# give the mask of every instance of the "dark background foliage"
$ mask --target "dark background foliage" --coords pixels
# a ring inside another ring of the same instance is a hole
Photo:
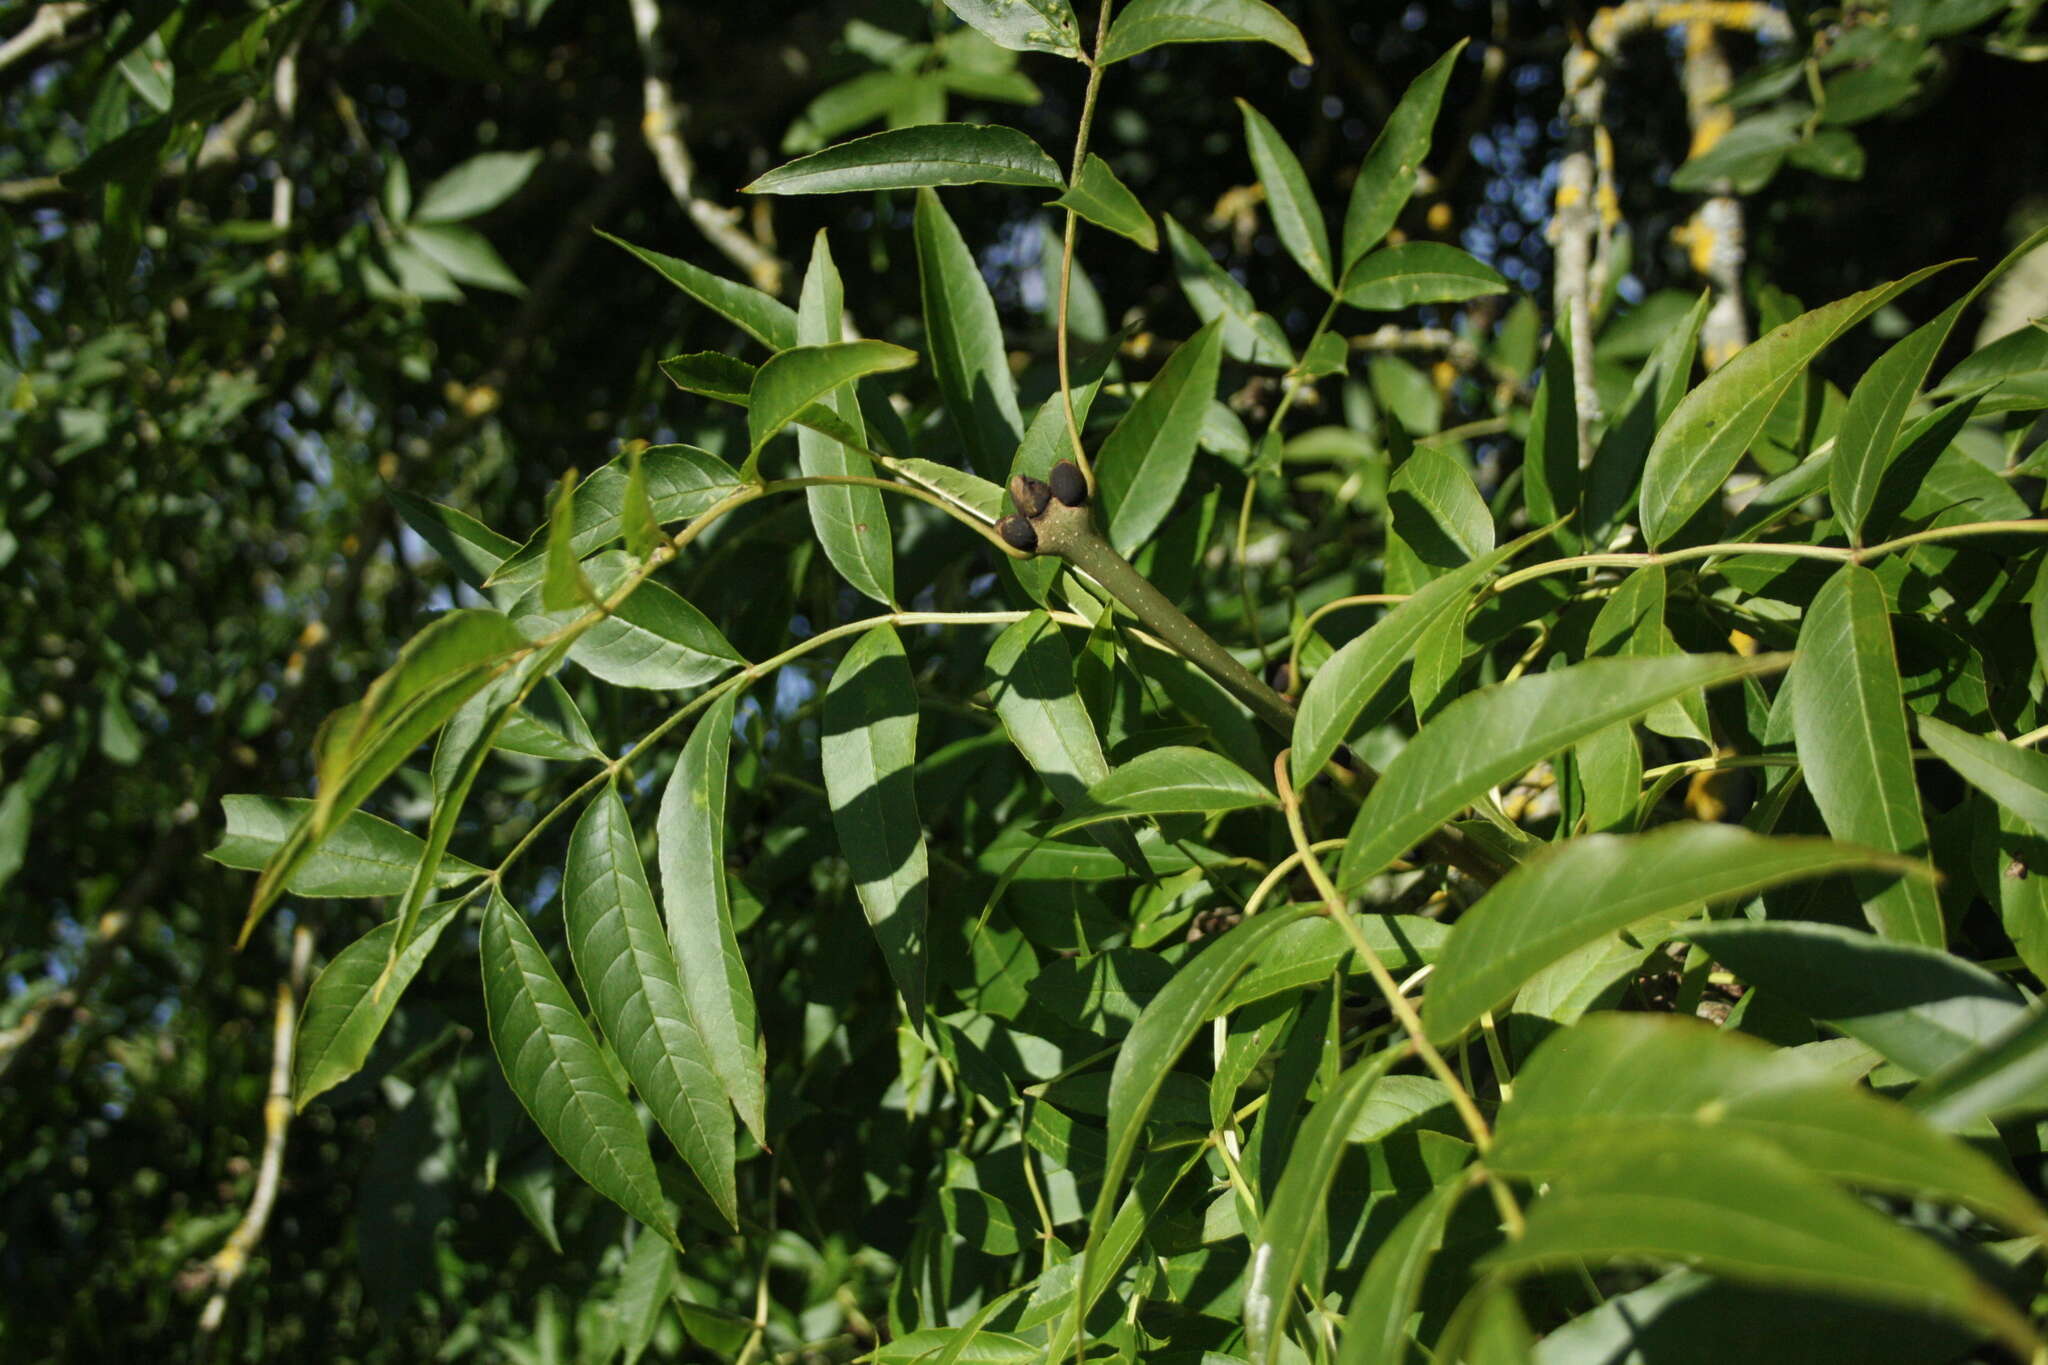
[[[141,29],[109,3],[0,75],[0,273],[9,352],[0,369],[0,756],[0,972],[0,1355],[19,1360],[203,1357],[190,1267],[224,1238],[248,1197],[270,1050],[268,1012],[296,920],[286,912],[235,953],[248,878],[204,861],[228,791],[305,791],[310,734],[452,590],[444,567],[393,515],[385,490],[411,490],[523,532],[566,467],[594,468],[632,437],[720,443],[731,424],[668,386],[653,362],[678,351],[731,349],[731,331],[590,231],[595,227],[734,275],[665,189],[642,139],[642,65],[625,4],[488,2],[475,8],[496,71],[439,59],[372,6],[301,2],[279,22],[299,36],[297,115],[283,119],[255,62],[254,121],[235,129],[239,87],[189,128],[228,127],[214,156],[181,131],[116,206],[114,182],[45,184],[150,115],[108,59]],[[536,1352],[594,1282],[617,1218],[565,1189],[560,1256],[480,1171],[509,1186],[534,1152],[479,1041],[481,1011],[467,973],[416,987],[366,1076],[323,1099],[293,1125],[280,1206],[221,1337],[251,1358],[399,1360],[531,1328]],[[1259,221],[1247,240],[1210,221],[1219,199],[1252,181],[1232,95],[1247,94],[1278,125],[1333,210],[1399,91],[1458,38],[1476,40],[1453,77],[1434,163],[1439,185],[1410,208],[1405,230],[1464,242],[1548,307],[1547,217],[1561,139],[1559,63],[1582,8],[1552,3],[1283,1],[1321,58],[1308,70],[1270,47],[1178,46],[1116,69],[1095,146],[1147,204],[1194,228],[1282,321],[1313,317],[1321,302]],[[2048,69],[1949,44],[1916,99],[1862,128],[1868,170],[1850,183],[1786,171],[1748,201],[1756,274],[1812,305],[1952,256],[1996,259],[2048,184]],[[819,91],[869,65],[845,36],[851,22],[926,40],[937,8],[899,0],[750,3],[668,5],[668,39],[699,186],[800,269],[814,231],[831,226],[854,317],[871,336],[899,336],[919,313],[906,195],[743,202],[735,188],[783,159],[782,135]],[[824,1046],[812,1064],[839,1070],[810,1141],[781,1159],[808,1225],[775,1272],[795,1302],[830,1302],[843,1286],[873,1314],[887,1270],[861,1248],[903,1246],[927,1138],[873,1102],[896,1062]],[[390,167],[403,163],[415,191],[481,151],[540,151],[531,179],[477,223],[527,289],[426,303],[376,288],[372,242]],[[1638,42],[1608,101],[1635,255],[1624,299],[1696,283],[1669,233],[1693,202],[1665,185],[1688,140],[1669,51]],[[759,537],[701,570],[690,592],[752,656],[833,607],[826,579],[778,549],[803,534],[792,505],[789,538]],[[1050,386],[1038,200],[1020,191],[949,199],[1030,362],[1027,397]],[[760,983],[771,1038],[803,1039],[817,1010],[882,988],[857,921],[788,916],[770,926],[817,975]],[[1195,327],[1165,259],[1093,233],[1082,256],[1111,320],[1177,339]],[[955,100],[951,116],[1011,121],[1064,158],[1078,111],[1076,72],[1051,58],[1023,58],[1044,99],[1024,108]],[[476,828],[531,820],[533,792],[510,782],[473,802]],[[800,886],[815,850],[793,845],[755,863],[756,891]],[[727,1299],[760,1269],[708,1251],[685,1271]],[[311,917],[324,954],[373,921],[355,907]],[[293,184],[290,229],[268,235],[273,182]],[[185,27],[242,24],[254,11],[194,6]],[[591,717],[608,745],[645,728],[610,712]],[[24,27],[36,5],[0,6],[0,34]],[[1480,52],[1498,41],[1503,67],[1485,82]],[[418,793],[397,792],[386,812],[417,813]],[[772,786],[756,800],[816,800]]]

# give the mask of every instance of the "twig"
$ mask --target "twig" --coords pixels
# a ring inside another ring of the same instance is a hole
[[[264,1111],[265,1138],[254,1189],[246,1212],[221,1249],[206,1262],[204,1272],[214,1289],[200,1316],[198,1327],[203,1338],[218,1330],[224,1318],[229,1293],[247,1268],[249,1257],[264,1235],[280,1183],[288,1129],[292,1115],[291,1084],[298,1007],[314,942],[310,929],[301,924],[294,932],[289,972],[278,986],[274,1013],[272,1066]]]
[[[92,4],[67,0],[63,3],[46,3],[40,6],[28,24],[12,38],[0,46],[0,71],[29,56],[40,47],[63,38],[70,24],[91,12]]]
[[[733,262],[744,268],[757,286],[772,294],[780,294],[785,268],[783,261],[737,227],[740,214],[699,195],[694,188],[695,170],[693,159],[680,133],[679,107],[665,73],[670,62],[661,38],[659,0],[628,0],[644,70],[643,87],[645,106],[642,133],[673,196],[707,239]]]

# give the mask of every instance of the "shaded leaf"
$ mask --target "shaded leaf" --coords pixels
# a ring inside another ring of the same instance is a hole
[[[1591,835],[1548,846],[1520,863],[1458,920],[1439,959],[1424,1002],[1424,1018],[1431,1040],[1446,1046],[1510,996],[1535,973],[1585,945],[1654,916],[1681,916],[1692,907],[1747,894],[1791,881],[1870,868],[1927,874],[1907,859],[1812,838],[1769,838],[1729,824],[1679,823],[1639,836]]]
[[[918,195],[914,226],[924,318],[932,367],[949,418],[967,454],[969,465],[986,479],[1002,479],[1024,430],[1008,363],[1007,350],[992,298],[973,255],[936,193],[926,192]]]
[[[1168,213],[1164,216],[1176,279],[1198,317],[1207,325],[1221,321],[1223,349],[1233,358],[1256,364],[1291,366],[1295,358],[1277,321],[1258,309],[1248,289],[1213,260],[1205,246]]]
[[[1148,252],[1157,251],[1158,229],[1141,203],[1100,157],[1092,153],[1086,156],[1080,173],[1071,188],[1051,202],[1051,206],[1068,208],[1087,221],[1131,239]]]
[[[1470,692],[1445,706],[1389,764],[1363,804],[1348,836],[1340,868],[1339,886],[1353,890],[1487,790],[1521,773],[1538,761],[1614,723],[1627,720],[1693,687],[1711,686],[1784,667],[1784,656],[1681,655],[1646,659],[1598,659]]]
[[[737,687],[722,694],[696,723],[669,777],[657,820],[659,866],[668,933],[675,952],[684,997],[714,1070],[740,1117],[759,1142],[766,1147],[766,1087],[752,988],[737,943],[726,868],[725,827],[729,759],[734,711],[740,692]]]
[[[1582,1148],[1578,1162],[1531,1210],[1523,1237],[1501,1246],[1480,1265],[1516,1274],[1571,1265],[1575,1260],[1677,1261],[1735,1279],[1815,1289],[1942,1313],[1991,1331],[2026,1352],[2032,1349],[2033,1332],[2004,1299],[1933,1242],[1907,1230],[1855,1197],[1837,1189],[1767,1143],[1732,1133],[1663,1131]]]
[[[1777,1049],[1739,1032],[1716,1029],[1699,1021],[1652,1015],[1600,1013],[1548,1038],[1517,1074],[1514,1101],[1503,1108],[1488,1166],[1540,1182],[1567,1175],[1590,1144],[1678,1127],[1704,1134],[1737,1133],[1768,1142],[1815,1172],[1859,1188],[1961,1204],[2027,1233],[2048,1229],[2048,1217],[2018,1183],[1990,1159],[1901,1106],[1834,1075],[1799,1049]]]
[[[1686,926],[1683,934],[1703,946],[1744,982],[1777,996],[1781,1003],[1862,1042],[1914,1075],[1929,1075],[1993,1040],[2017,1023],[2024,1009],[2016,992],[2000,978],[1958,957],[1929,947],[1891,941],[1863,932],[1818,922],[1729,922]]]
[[[1095,466],[1100,513],[1109,541],[1126,556],[1152,537],[1165,520],[1184,485],[1195,454],[1203,416],[1215,390],[1221,361],[1222,325],[1212,321],[1173,354],[1099,449]]]
[[[1931,715],[1920,715],[1916,718],[1923,743],[1973,786],[2026,822],[2036,833],[2048,838],[2048,757],[2033,750],[1992,737],[1972,735]]]
[[[670,943],[657,912],[627,813],[614,785],[608,784],[589,805],[571,836],[563,874],[565,927],[573,961],[599,1024],[617,1052],[634,1087],[730,1224],[738,1226],[732,1115],[704,1043],[693,1024]]]
[[[1082,827],[1108,820],[1181,812],[1215,813],[1275,804],[1274,795],[1234,763],[1209,751],[1183,746],[1166,746],[1140,754],[1091,785],[1079,806],[1051,832],[1055,837]]]
[[[615,1073],[616,1062],[607,1059],[522,916],[494,890],[484,917],[479,954],[492,1043],[510,1087],[562,1159],[587,1183],[672,1243],[675,1239],[645,1133]]]
[[[399,922],[395,916],[347,946],[328,963],[310,987],[300,1015],[293,1058],[293,1102],[301,1113],[312,1099],[358,1072],[405,990],[463,903],[451,902],[428,908],[419,918],[418,927],[409,944],[393,964],[392,951]]]

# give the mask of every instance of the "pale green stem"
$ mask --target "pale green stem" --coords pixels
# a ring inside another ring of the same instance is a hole
[[[1069,326],[1070,294],[1079,218],[1071,207],[1066,208],[1065,215],[1056,325],[1056,360],[1061,402],[1074,456],[1091,492],[1095,486],[1092,465],[1084,447],[1072,395]],[[1094,52],[1084,59],[1089,69],[1068,182],[1077,182],[1083,167],[1103,73],[1099,58],[1107,40],[1113,0],[1101,0]]]
[[[1466,1087],[1429,1039],[1415,1007],[1400,990],[1380,956],[1347,911],[1346,902],[1312,852],[1289,776],[1289,752],[1284,749],[1274,762],[1275,783],[1293,842],[1323,903],[1323,915],[1339,924],[1408,1038],[1410,1046],[1446,1089],[1482,1160],[1492,1146],[1492,1131]],[[1525,1222],[1518,1203],[1504,1181],[1489,1171],[1486,1180],[1510,1238],[1520,1237]]]

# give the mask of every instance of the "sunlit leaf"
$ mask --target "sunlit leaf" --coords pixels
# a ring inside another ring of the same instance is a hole
[[[1313,61],[1304,38],[1291,21],[1263,0],[1136,0],[1118,9],[1099,59],[1105,64],[1120,61],[1165,43],[1259,41],[1275,44],[1305,66]]]
[[[929,892],[928,856],[912,778],[916,757],[917,691],[900,641],[892,628],[882,624],[864,634],[837,667],[826,691],[822,745],[824,779],[841,848],[890,973],[915,1028],[923,1026],[927,952],[926,921]]]
[[[888,130],[829,147],[771,170],[745,187],[745,192],[767,194],[819,194],[983,183],[1062,188],[1065,182],[1056,163],[1024,134],[1006,126],[938,123]]]

